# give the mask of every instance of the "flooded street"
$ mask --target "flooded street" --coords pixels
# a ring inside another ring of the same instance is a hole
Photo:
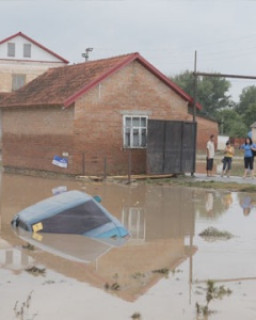
[[[0,294],[1,298],[0,319],[9,320],[13,319],[60,320],[109,319],[117,320],[130,319],[157,320],[178,319],[256,319],[256,195],[158,185],[157,183],[137,183],[130,185],[106,182],[88,182],[59,179],[53,179],[2,174],[1,181],[0,250]],[[9,224],[16,213],[34,203],[67,190],[79,190],[101,197],[103,206],[110,212],[129,230],[131,237],[119,243],[105,242],[77,235],[45,234],[37,233],[32,236],[15,232]],[[204,317],[202,309],[206,306],[207,280],[213,280],[216,290],[222,286],[230,293],[216,296],[208,303],[208,314]],[[205,238],[198,235],[209,227],[213,227],[221,231],[227,231],[233,236],[229,239],[218,237]],[[196,303],[200,307],[197,315]]]

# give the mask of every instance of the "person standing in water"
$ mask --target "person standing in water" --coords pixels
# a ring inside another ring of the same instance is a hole
[[[222,178],[226,173],[227,177],[230,177],[230,173],[232,161],[232,159],[234,155],[234,149],[232,145],[231,145],[229,141],[227,141],[226,144],[224,151],[223,168],[221,176]]]
[[[212,169],[213,171],[213,167],[215,152],[214,140],[214,136],[213,133],[210,137],[209,141],[207,142],[206,149],[207,154],[206,159],[206,166],[207,176],[213,176]]]

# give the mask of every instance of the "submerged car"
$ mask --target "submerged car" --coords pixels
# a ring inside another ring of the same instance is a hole
[[[92,196],[80,191],[74,190],[62,193],[41,201],[24,209],[17,214],[12,221],[13,227],[21,228],[28,232],[37,233],[76,234],[94,238],[100,238],[107,239],[128,237],[130,232],[122,225],[118,219],[113,216],[100,204]]]

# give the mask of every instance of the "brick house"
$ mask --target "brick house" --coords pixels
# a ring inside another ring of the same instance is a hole
[[[28,169],[61,172],[72,174],[101,174],[106,170],[107,174],[126,174],[128,169],[128,158],[130,149],[132,158],[132,173],[144,173],[146,169],[146,147],[147,119],[174,120],[191,121],[192,115],[188,112],[193,99],[137,53],[51,69],[0,102],[3,119],[3,148],[2,152],[3,164],[4,168]],[[206,143],[209,133],[217,133],[217,124],[198,117],[198,141]],[[52,160],[55,154],[68,160],[68,166],[64,169],[53,165]]]

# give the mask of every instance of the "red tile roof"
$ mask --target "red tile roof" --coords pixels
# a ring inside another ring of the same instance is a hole
[[[0,92],[0,103],[9,95],[12,93],[6,92]]]
[[[0,107],[6,107],[56,105],[60,105],[67,107],[73,103],[81,96],[112,74],[135,60],[142,64],[146,68],[178,94],[185,100],[191,104],[194,100],[174,83],[154,67],[141,56],[137,53],[133,53],[116,57],[88,62],[50,69],[45,73],[29,83],[5,99],[4,104],[0,102]],[[196,105],[201,108],[200,104]]]
[[[15,37],[20,36],[24,38],[30,42],[34,44],[42,49],[47,52],[54,56],[63,62],[67,64],[70,62],[59,55],[49,49],[45,47],[41,44],[37,42],[23,33],[21,32],[19,32],[15,34],[4,39],[0,41],[0,45],[15,38]]]

